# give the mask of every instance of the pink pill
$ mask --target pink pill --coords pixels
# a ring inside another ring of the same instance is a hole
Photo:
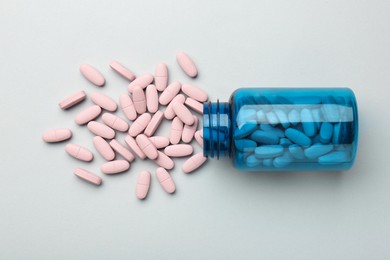
[[[113,139],[115,136],[115,131],[106,125],[99,122],[94,121],[90,121],[87,126],[90,131],[94,134],[98,136],[100,136],[106,139]]]
[[[176,188],[175,189],[175,184],[169,173],[164,168],[160,167],[156,170],[156,175],[159,182],[163,189],[168,193],[174,193]]]
[[[113,99],[101,93],[95,92],[93,94],[92,92],[91,98],[92,102],[99,106],[103,109],[113,112],[117,110],[117,105]]]
[[[115,160],[103,164],[101,167],[101,171],[106,174],[115,174],[123,172],[128,170],[130,166],[129,162],[125,160]]]
[[[134,155],[118,141],[115,139],[114,139],[109,142],[111,143],[109,143],[113,150],[120,155],[125,159],[130,162],[132,162],[134,159]]]
[[[181,90],[188,96],[200,102],[204,102],[208,100],[208,96],[206,92],[200,88],[194,85],[188,84],[183,84]]]
[[[203,151],[192,156],[187,160],[186,160],[182,166],[182,171],[185,173],[189,173],[197,169],[206,162],[207,159],[208,158],[203,156]]]
[[[131,149],[140,159],[144,160],[146,157],[146,156],[142,151],[140,147],[138,145],[135,139],[129,135],[125,137],[125,141],[126,143]]]
[[[163,153],[159,151],[158,150],[158,155],[157,159],[154,160],[155,163],[159,165],[159,166],[164,168],[168,170],[172,169],[174,167],[174,163],[172,159]]]
[[[151,120],[147,126],[144,132],[145,135],[149,137],[153,135],[160,125],[164,117],[164,116],[163,112],[159,111],[157,111],[153,116]]]
[[[72,136],[72,132],[70,129],[66,128],[57,128],[59,129],[54,129],[44,132],[44,134],[42,136],[43,141],[50,143],[61,142],[70,139]]]
[[[128,85],[128,90],[131,94],[132,93],[135,86],[138,86],[144,89],[150,84],[153,82],[153,75],[149,74],[145,74],[137,78]]]
[[[132,97],[135,109],[138,114],[142,114],[146,112],[146,97],[144,92],[143,89],[138,86],[136,86],[133,88],[133,92]]]
[[[151,142],[146,135],[142,134],[141,134],[136,137],[136,141],[138,145],[142,151],[149,159],[154,160],[158,157],[157,149],[156,148]]]
[[[105,113],[102,115],[102,119],[105,124],[114,129],[121,132],[125,132],[128,130],[129,126],[127,122],[115,115],[110,113]]]
[[[153,113],[155,113],[158,109],[158,104],[159,106],[158,99],[158,93],[156,88],[155,85],[149,85],[146,89],[146,104],[148,112]]]
[[[195,138],[195,139],[200,146],[201,147],[203,148],[203,137],[202,137],[199,129],[198,131],[196,131],[194,136]]]
[[[144,131],[144,130],[147,126],[151,120],[151,115],[147,113],[144,113],[135,120],[131,125],[128,132],[133,138],[139,134]]]
[[[184,124],[191,125],[194,123],[194,117],[187,107],[183,104],[177,102],[173,104],[173,110],[177,116]]]
[[[67,97],[60,101],[58,105],[59,105],[60,108],[64,110],[69,108],[83,101],[86,97],[86,93],[83,91],[79,91]]]
[[[97,185],[101,185],[102,183],[102,179],[98,176],[86,170],[80,168],[76,168],[74,171],[74,174],[80,178],[93,184]]]
[[[93,139],[93,143],[95,147],[98,152],[105,160],[110,161],[114,159],[115,158],[115,154],[108,142],[101,137],[99,136],[95,136]]]
[[[164,153],[168,156],[173,157],[184,157],[192,154],[193,152],[193,148],[191,145],[185,144],[175,144],[177,145],[172,145],[168,146],[164,149]]]
[[[177,102],[184,104],[185,100],[185,96],[181,94],[179,94],[172,100],[166,108],[165,112],[164,110],[164,115],[166,119],[171,120],[176,116],[175,112],[173,110],[173,105],[176,101]]]
[[[159,63],[156,68],[155,75],[155,79],[154,79],[156,87],[158,91],[164,91],[167,86],[168,80],[168,70],[167,65],[163,63]]]
[[[200,131],[199,129],[199,134],[203,139],[203,129],[202,129]]]
[[[194,116],[194,123],[191,125],[184,125],[183,131],[182,133],[182,137],[181,137],[183,142],[187,143],[191,142],[197,129],[198,124],[198,120],[197,117]]]
[[[125,78],[129,80],[129,81],[133,81],[135,78],[135,77],[134,73],[127,68],[123,66],[123,65],[116,61],[112,61],[114,62],[111,62],[110,67],[120,75]]]
[[[190,108],[199,113],[203,115],[203,104],[191,98],[187,98],[185,101],[185,105]]]
[[[179,65],[186,75],[193,78],[197,76],[197,69],[194,63],[190,57],[186,54],[183,52],[179,52],[176,57],[176,59]]]
[[[89,162],[93,160],[93,156],[92,152],[88,150],[88,149],[78,145],[74,144],[67,144],[65,147],[65,151],[71,156],[79,160]]]
[[[150,186],[151,175],[150,174],[148,171],[143,170],[139,175],[137,180],[136,191],[136,195],[138,199],[145,199],[148,193]]]
[[[153,137],[149,137],[149,139],[152,143],[157,149],[161,149],[164,148],[170,144],[170,141],[168,137],[162,136],[151,136]]]
[[[82,125],[85,124],[99,116],[101,112],[101,110],[100,106],[96,105],[94,105],[90,107],[85,109],[76,115],[75,120],[75,121],[78,125]]]
[[[182,135],[183,127],[183,122],[177,117],[175,117],[172,122],[170,128],[170,133],[169,137],[171,144],[178,144],[180,141]]]
[[[105,84],[105,80],[102,74],[95,68],[88,64],[82,64],[80,67],[80,71],[85,78],[95,85],[100,87],[104,85]]]
[[[166,105],[170,102],[171,102],[174,97],[179,93],[181,88],[181,84],[179,82],[175,81],[176,82],[172,82],[161,94],[159,98],[159,101],[161,105]]]
[[[125,115],[128,119],[132,121],[136,119],[137,117],[137,113],[135,109],[134,104],[132,100],[128,94],[122,94],[120,97],[119,102],[122,110]]]

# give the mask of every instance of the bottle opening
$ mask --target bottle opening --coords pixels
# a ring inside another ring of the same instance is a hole
[[[204,122],[203,130],[204,148],[203,147],[204,156],[211,157],[211,158],[216,157],[219,159],[219,157],[230,156],[231,136],[231,117],[230,104],[226,102],[222,102],[220,103],[218,99],[217,102],[205,102],[203,114]]]

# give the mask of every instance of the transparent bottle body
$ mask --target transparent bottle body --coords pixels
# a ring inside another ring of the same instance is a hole
[[[243,88],[235,91],[228,103],[211,103],[205,106],[204,137],[205,141],[204,152],[206,156],[230,156],[235,167],[244,171],[291,171],[314,170],[346,170],[352,167],[356,156],[358,135],[358,116],[355,96],[349,88]]]

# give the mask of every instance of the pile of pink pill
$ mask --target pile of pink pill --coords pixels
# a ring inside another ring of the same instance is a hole
[[[114,60],[110,65],[113,70],[130,82],[127,89],[129,93],[125,93],[119,96],[119,105],[126,120],[114,114],[117,110],[118,106],[114,99],[102,93],[95,92],[90,95],[91,101],[95,104],[79,112],[74,119],[79,126],[86,125],[88,129],[93,135],[93,144],[98,154],[107,161],[100,168],[103,174],[115,174],[128,171],[136,156],[141,160],[148,159],[153,161],[158,167],[155,172],[157,178],[163,189],[169,193],[174,193],[176,189],[174,181],[168,171],[174,168],[175,163],[172,158],[190,156],[183,164],[181,169],[185,173],[191,173],[206,162],[207,158],[203,156],[203,152],[194,154],[194,148],[191,144],[194,138],[199,146],[203,148],[203,131],[198,129],[199,120],[203,113],[203,102],[208,101],[208,95],[204,90],[192,84],[184,84],[174,81],[168,84],[168,66],[162,62],[158,64],[154,75],[146,74],[138,77],[130,70]],[[94,153],[79,144],[69,143],[65,146],[66,153],[78,160],[90,163],[94,157]],[[46,131],[41,138],[48,143],[63,142],[70,139],[74,133],[68,128],[58,128]],[[101,87],[105,85],[105,78],[97,69],[87,64],[80,65],[80,71],[85,78],[96,86]],[[138,199],[143,199],[147,196],[151,181],[151,175],[149,171],[143,170],[138,175],[135,193]],[[185,74],[194,79],[198,73],[196,66],[190,57],[183,52],[179,52],[176,57],[177,62]],[[59,103],[59,107],[64,110],[74,106],[85,100],[87,96],[83,90],[63,99]],[[83,168],[75,168],[74,174],[84,180],[96,185],[102,185],[102,177]],[[170,128],[169,136],[155,136],[154,134],[164,119],[172,120]],[[116,131],[129,133],[124,139],[125,145],[116,139]],[[101,122],[96,121],[101,114]],[[160,106],[166,106],[163,112]],[[116,159],[117,155],[123,159]],[[103,110],[107,111],[102,114]]]

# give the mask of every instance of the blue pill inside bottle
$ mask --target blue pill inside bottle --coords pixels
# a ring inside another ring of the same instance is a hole
[[[229,102],[205,102],[203,114],[204,120],[203,132],[204,144],[204,155],[208,157],[230,157],[237,169],[244,171],[284,171],[347,170],[352,167],[356,157],[358,141],[358,113],[355,95],[351,89],[347,88],[242,88],[236,90],[232,95]]]

